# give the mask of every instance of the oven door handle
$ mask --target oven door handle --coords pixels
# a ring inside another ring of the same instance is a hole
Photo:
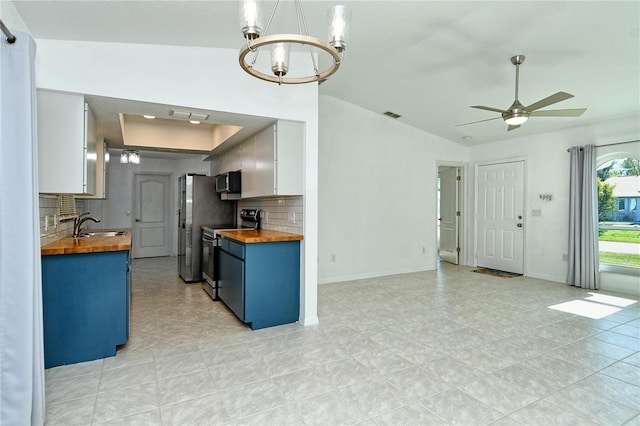
[[[202,237],[202,241],[205,242],[215,242],[215,237],[214,237],[207,235],[203,234]]]

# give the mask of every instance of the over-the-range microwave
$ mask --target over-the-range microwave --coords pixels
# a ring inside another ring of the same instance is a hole
[[[241,193],[241,171],[229,171],[215,176],[216,190],[217,193],[224,193],[228,194],[233,193]]]

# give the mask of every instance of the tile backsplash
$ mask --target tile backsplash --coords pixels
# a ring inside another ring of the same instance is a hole
[[[58,239],[71,234],[73,229],[73,220],[70,219],[61,221],[60,206],[60,196],[53,194],[40,194],[39,199],[40,235],[41,246],[43,246]],[[76,212],[82,212],[83,205],[83,201],[75,200]]]
[[[258,209],[262,209],[262,220],[261,224],[263,229],[299,234],[303,234],[303,224],[304,220],[303,203],[303,196],[297,196],[295,197],[280,197],[270,198],[248,199],[238,201],[238,211],[245,208]]]
[[[245,208],[258,208],[263,211],[262,228],[265,229],[298,234],[303,234],[304,213],[303,208],[303,196],[285,197],[238,200],[238,210]],[[60,196],[53,194],[40,194],[39,200],[40,232],[41,246],[71,234],[73,227],[73,220],[66,220],[60,221]],[[85,208],[83,200],[75,200],[76,212],[83,212]]]

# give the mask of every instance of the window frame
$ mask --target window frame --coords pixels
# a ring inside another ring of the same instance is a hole
[[[599,272],[609,272],[640,277],[640,267],[628,265],[613,264],[602,262],[598,258],[599,268]],[[596,156],[596,172],[600,166],[610,161],[621,158],[630,158],[640,160],[639,154],[622,151],[616,151]],[[616,225],[600,225],[599,219],[597,223],[598,226],[598,230],[603,229],[619,229],[628,230]],[[616,204],[618,208],[618,212],[620,212],[619,206],[619,202]]]

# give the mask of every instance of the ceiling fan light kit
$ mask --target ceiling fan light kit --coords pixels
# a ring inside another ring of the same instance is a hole
[[[263,30],[262,17],[262,0],[242,0],[240,4],[240,12],[241,30],[247,44],[240,49],[239,60],[240,66],[249,74],[262,80],[282,84],[298,84],[314,82],[322,82],[335,73],[341,65],[346,47],[350,20],[350,10],[342,5],[335,6],[329,10],[329,42],[309,36],[302,6],[301,0],[294,0],[299,34],[283,34],[267,35],[270,26],[280,1],[276,1],[266,25]],[[285,77],[289,71],[290,44],[297,44],[308,47],[314,74],[300,77]],[[259,70],[255,67],[260,48],[265,46],[271,46],[271,75]],[[312,47],[331,56],[331,64],[324,70],[320,71]],[[248,63],[247,58],[250,53],[253,57]]]
[[[511,58],[511,62],[516,68],[515,93],[515,99],[511,106],[506,110],[492,107],[482,106],[471,106],[471,108],[486,110],[500,113],[503,120],[508,126],[508,131],[517,129],[531,117],[535,116],[558,117],[580,117],[586,110],[586,108],[575,109],[553,110],[537,111],[540,109],[573,97],[573,95],[565,92],[558,92],[548,97],[534,103],[528,106],[523,106],[518,99],[519,79],[519,67],[525,60],[525,55],[516,55]],[[498,118],[483,120],[457,125],[460,126],[494,120]]]
[[[522,124],[528,120],[530,113],[525,110],[523,105],[518,101],[516,100],[511,106],[508,110],[502,113],[502,117],[505,122],[506,123],[511,126],[518,126]]]

